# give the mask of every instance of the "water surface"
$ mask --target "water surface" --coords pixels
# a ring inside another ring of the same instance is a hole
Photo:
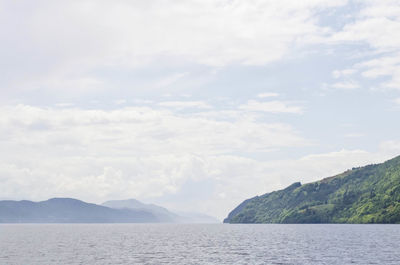
[[[0,228],[0,264],[341,264],[400,264],[400,225],[280,225],[276,224],[256,225],[243,225],[213,224],[207,225],[187,224],[2,224]]]

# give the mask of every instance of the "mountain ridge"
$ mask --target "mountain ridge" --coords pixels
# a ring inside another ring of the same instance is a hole
[[[224,223],[400,223],[400,155],[381,164],[374,164],[361,167],[353,168],[340,174],[302,185],[300,182],[296,182],[284,189],[268,193],[245,200],[230,212]]]
[[[35,202],[27,200],[14,201],[12,200],[6,200],[0,201],[0,223],[131,223],[154,222],[158,222],[157,218],[149,212],[137,210],[118,210],[103,206],[91,203],[87,203],[77,199],[71,198],[53,198],[43,201]]]
[[[147,204],[135,199],[129,199],[125,200],[110,200],[103,203],[100,205],[115,209],[126,209],[141,210],[150,212],[160,220],[160,221],[165,222],[172,222],[170,223],[176,222],[176,220],[179,216],[176,214],[163,207],[153,204]]]
[[[0,223],[214,223],[219,221],[210,216],[199,214],[196,216],[187,216],[174,213],[163,207],[153,204],[145,204],[135,199],[108,201],[100,205],[92,203],[88,203],[74,198],[51,198],[47,200],[37,202],[26,200],[0,200]]]

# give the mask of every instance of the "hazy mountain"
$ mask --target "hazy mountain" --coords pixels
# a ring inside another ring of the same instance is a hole
[[[200,213],[186,212],[182,212],[180,211],[176,213],[180,216],[180,223],[221,223],[221,221],[216,218],[212,216]]]
[[[195,213],[193,214],[178,214],[171,212],[165,208],[152,204],[145,204],[135,199],[114,201],[108,201],[100,205],[84,202],[76,199],[68,198],[53,198],[48,200],[39,202],[34,202],[26,200],[18,201],[6,200],[0,201],[0,223],[157,223],[161,222],[166,223],[210,223],[219,222],[215,218],[202,214]]]
[[[259,196],[246,200],[234,209],[223,222],[230,223],[400,223],[400,156],[381,164],[371,165],[350,170],[338,175],[315,182],[303,185],[299,182],[295,183],[284,189]]]
[[[175,223],[219,223],[219,220],[211,216],[199,213],[195,213],[179,212],[175,213],[163,207],[153,204],[146,204],[139,201],[135,199],[130,199],[126,200],[114,200],[105,202],[101,205],[117,209],[127,209],[142,210],[147,211],[153,214],[160,222]]]
[[[74,199],[68,198],[55,198],[45,201],[38,202],[26,201],[0,201],[0,222],[3,223],[132,223],[155,222],[160,222],[152,213],[143,210],[123,209],[114,209],[107,207],[89,203]]]
[[[140,210],[152,213],[160,222],[178,222],[178,221],[180,217],[176,214],[171,212],[165,208],[154,204],[146,204],[139,201],[135,199],[130,199],[126,200],[113,200],[104,202],[102,205],[108,207],[116,209],[125,209]]]

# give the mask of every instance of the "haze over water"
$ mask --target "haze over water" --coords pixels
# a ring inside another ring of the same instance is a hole
[[[274,224],[256,225],[229,225],[215,224],[211,225],[175,224],[7,224],[0,226],[0,264],[167,264],[341,264],[399,264],[400,256],[400,230],[398,225],[278,225]]]

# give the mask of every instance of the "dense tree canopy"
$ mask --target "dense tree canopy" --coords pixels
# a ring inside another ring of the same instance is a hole
[[[269,193],[246,200],[231,212],[224,222],[229,223],[400,223],[400,156],[381,164],[373,165],[358,168],[354,168],[336,176],[323,179],[319,181],[303,185],[297,182],[282,190]]]

